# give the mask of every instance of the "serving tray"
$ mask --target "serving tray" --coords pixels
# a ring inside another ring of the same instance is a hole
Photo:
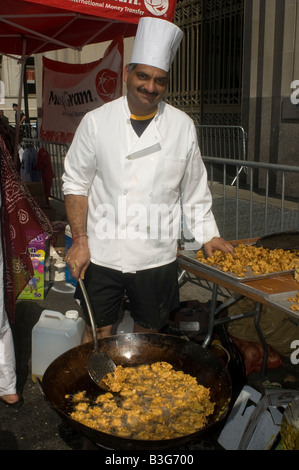
[[[297,296],[299,289],[299,285],[297,291],[293,291],[274,294],[269,295],[268,298],[269,303],[274,307],[278,307],[286,312],[286,313],[295,315],[299,316],[299,309],[298,311],[294,310],[291,310],[291,306],[296,302],[294,302],[287,300],[288,298]]]
[[[262,274],[254,274],[250,267],[246,267],[247,271],[244,274],[244,276],[240,276],[232,272],[227,271],[225,272],[215,265],[211,266],[201,262],[196,259],[196,254],[198,250],[181,250],[180,253],[180,257],[202,268],[205,267],[211,270],[212,272],[224,274],[228,277],[236,281],[244,282],[246,281],[262,279],[275,277],[281,275],[292,273],[295,271],[293,270],[281,271],[277,272]]]

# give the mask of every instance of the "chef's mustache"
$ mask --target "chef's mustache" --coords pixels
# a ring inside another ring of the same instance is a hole
[[[150,92],[144,88],[140,87],[136,89],[138,90],[137,91],[141,93],[144,93],[149,95],[158,96],[158,93],[154,91],[152,92]]]

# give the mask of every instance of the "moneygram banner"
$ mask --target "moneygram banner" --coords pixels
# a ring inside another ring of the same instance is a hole
[[[123,67],[123,38],[118,38],[111,43],[102,59],[88,64],[70,64],[59,62],[43,57],[43,80],[42,103],[42,120],[40,134],[42,140],[51,142],[70,143],[83,116],[88,112],[122,95]]]

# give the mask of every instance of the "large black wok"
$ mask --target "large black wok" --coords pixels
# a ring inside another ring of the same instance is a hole
[[[177,369],[196,377],[199,383],[210,388],[212,401],[216,403],[215,411],[209,418],[208,424],[198,432],[174,439],[158,440],[138,440],[115,436],[87,427],[75,421],[69,417],[69,402],[64,396],[82,390],[86,390],[90,396],[97,396],[101,391],[90,378],[86,366],[87,357],[93,347],[91,342],[72,349],[63,354],[50,364],[45,373],[41,385],[46,399],[57,412],[65,417],[91,441],[96,444],[116,450],[149,450],[175,448],[197,438],[205,431],[226,415],[231,397],[231,381],[224,364],[211,353],[200,346],[186,339],[170,335],[156,334],[136,334],[132,333],[108,337],[100,341],[100,349],[108,353],[116,365],[133,366],[153,363],[159,361],[165,361],[173,365]]]

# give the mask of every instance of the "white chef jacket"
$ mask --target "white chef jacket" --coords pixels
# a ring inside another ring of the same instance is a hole
[[[88,206],[87,229],[91,261],[96,264],[127,272],[134,272],[167,264],[175,260],[177,251],[177,240],[180,236],[181,219],[180,198],[184,209],[184,218],[189,230],[200,245],[220,235],[211,209],[212,199],[207,183],[207,173],[200,154],[194,122],[185,113],[163,102],[159,104],[157,113],[142,135],[138,137],[130,123],[130,113],[126,96],[122,97],[86,114],[79,125],[70,148],[65,159],[65,171],[62,177],[64,194],[83,195],[88,197]]]

